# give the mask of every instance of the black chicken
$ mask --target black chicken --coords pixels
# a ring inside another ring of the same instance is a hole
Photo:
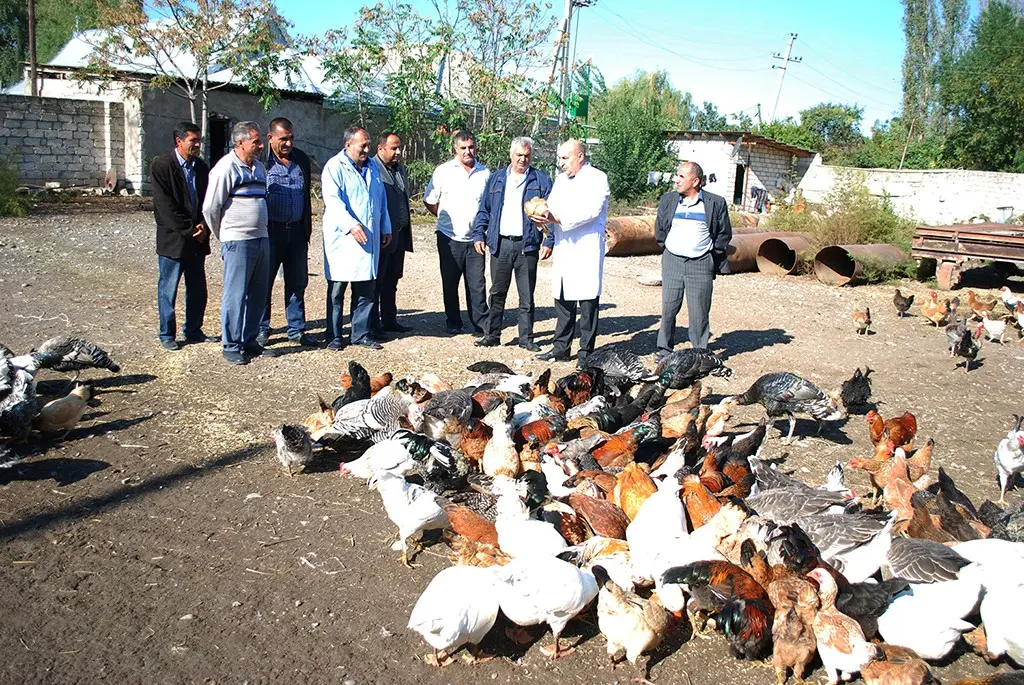
[[[467,484],[468,462],[462,454],[445,443],[433,440],[426,436],[403,429],[394,432],[393,438],[404,446],[415,463],[411,472],[421,477],[426,488],[438,494],[463,488]]]
[[[980,351],[980,340],[982,328],[980,327],[973,334],[966,332],[960,338],[952,350],[954,356],[964,358],[965,372],[969,372],[972,364],[977,358]]]
[[[601,368],[607,376],[615,378],[625,378],[635,383],[639,382],[656,380],[658,376],[652,375],[637,355],[626,349],[610,345],[606,345],[588,354],[586,360],[586,367],[591,368]]]
[[[350,378],[350,385],[347,391],[333,400],[332,407],[336,413],[345,405],[361,400],[366,400],[371,397],[370,382],[370,378],[368,372],[357,361],[349,361],[348,370]]]
[[[843,382],[840,391],[840,397],[844,406],[848,409],[851,407],[860,407],[869,404],[872,390],[871,385],[870,375],[873,371],[870,367],[866,367],[863,373],[858,366],[851,378]]]
[[[656,372],[659,384],[668,389],[682,389],[690,386],[696,381],[709,375],[728,377],[732,375],[732,370],[717,356],[705,350],[686,348],[669,354],[658,364]]]
[[[479,361],[467,366],[467,370],[481,374],[506,374],[513,375],[514,371],[504,363],[493,361]]]
[[[1024,542],[1024,504],[1019,505],[1016,511],[1005,511],[993,502],[986,500],[979,509],[979,519],[991,529],[989,538],[1007,540],[1013,542]]]
[[[761,403],[770,418],[785,416],[789,417],[789,432],[782,444],[790,444],[796,425],[795,413],[805,413],[813,417],[817,423],[819,434],[824,421],[835,421],[844,419],[847,415],[837,394],[832,398],[809,381],[789,372],[776,372],[763,375],[743,394],[724,399],[722,405],[733,404],[746,405]]]
[[[896,287],[893,299],[893,303],[897,311],[897,315],[901,317],[905,316],[913,304],[914,300],[914,295],[904,296],[901,292],[899,288]]]
[[[115,373],[120,372],[120,366],[111,359],[106,351],[95,345],[83,339],[69,336],[57,336],[46,341],[36,350],[30,354],[38,361],[39,368],[51,369],[60,372],[75,372],[74,380],[77,380],[80,371],[87,368],[95,368],[106,369]]]

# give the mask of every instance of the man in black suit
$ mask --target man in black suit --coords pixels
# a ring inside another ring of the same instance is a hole
[[[151,166],[150,173],[156,230],[156,243],[159,267],[158,293],[159,337],[162,347],[174,351],[180,347],[176,339],[175,301],[179,283],[184,276],[186,302],[183,335],[186,342],[219,342],[219,337],[206,335],[202,329],[207,301],[205,258],[210,252],[209,240],[210,232],[203,222],[202,209],[208,183],[209,167],[199,156],[201,137],[199,128],[194,123],[182,122],[173,129],[175,149],[155,159]]]
[[[702,190],[704,174],[700,166],[693,162],[684,162],[678,167],[674,190],[664,194],[660,199],[655,228],[656,241],[663,248],[662,271],[662,319],[657,341],[659,361],[669,354],[674,348],[675,322],[685,293],[688,311],[688,330],[691,346],[696,349],[707,350],[710,335],[709,318],[715,273],[728,273],[727,250],[733,234],[725,198]]]
[[[398,282],[404,274],[405,252],[413,253],[413,239],[411,225],[409,178],[405,165],[401,163],[402,143],[398,135],[391,132],[385,132],[380,135],[374,160],[380,169],[382,181],[384,182],[392,233],[392,240],[386,247],[382,246],[376,280],[376,299],[371,316],[371,327],[380,332],[403,333],[413,329],[398,323],[396,296]]]

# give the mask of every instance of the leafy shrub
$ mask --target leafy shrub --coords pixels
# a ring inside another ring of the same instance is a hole
[[[432,163],[421,160],[411,160],[406,165],[409,176],[410,186],[410,196],[412,196],[424,193],[432,175],[436,165]]]
[[[28,199],[18,192],[20,182],[16,163],[9,157],[0,159],[0,216],[9,217],[22,217],[26,215],[29,205]]]

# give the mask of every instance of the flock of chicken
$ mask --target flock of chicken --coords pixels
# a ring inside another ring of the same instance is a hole
[[[66,435],[78,423],[93,397],[93,389],[91,383],[76,383],[80,371],[89,368],[105,369],[117,373],[121,369],[104,350],[84,339],[68,336],[58,336],[48,340],[28,354],[17,356],[6,345],[0,344],[0,439],[0,468],[8,467],[18,461],[10,442],[26,442],[34,430],[44,435]],[[48,400],[38,396],[36,374],[42,369],[75,374],[69,391],[64,395]]]
[[[921,317],[936,327],[945,326],[946,341],[951,358],[963,358],[965,371],[969,372],[972,363],[977,359],[983,338],[1002,344],[1006,339],[1008,323],[1015,322],[1022,332],[1019,341],[1024,341],[1024,298],[1018,297],[1008,287],[1002,286],[999,300],[982,300],[971,290],[967,290],[967,304],[970,311],[958,314],[961,303],[959,296],[939,301],[935,291],[929,291],[927,299],[919,303]],[[872,323],[870,307],[856,308],[851,314],[858,335],[869,334]],[[905,316],[914,304],[915,294],[905,295],[897,287],[892,301],[899,317]],[[997,316],[995,308],[1001,304],[1006,311]],[[979,320],[976,325],[972,324],[972,319]]]
[[[1024,602],[1024,510],[1005,511],[989,501],[977,508],[940,466],[931,484],[933,441],[921,441],[913,414],[885,419],[872,409],[864,414],[875,452],[847,465],[867,471],[876,490],[869,503],[845,486],[843,465],[837,462],[821,487],[806,484],[758,458],[768,433],[768,418],[789,417],[788,443],[793,437],[796,414],[809,415],[821,427],[870,406],[871,370],[857,370],[837,393],[826,393],[794,373],[766,373],[743,393],[709,404],[709,377],[733,374],[714,354],[687,349],[668,355],[652,373],[627,350],[605,347],[588,356],[588,366],[552,382],[550,369],[536,377],[517,375],[498,362],[478,362],[468,368],[478,375],[460,389],[432,375],[395,380],[389,373],[374,378],[357,362],[350,362],[344,393],[300,424],[274,429],[278,459],[290,475],[303,470],[325,447],[360,456],[340,464],[342,474],[361,479],[378,492],[399,537],[393,548],[408,567],[417,535],[437,536],[449,546],[452,565],[434,576],[416,603],[408,623],[434,649],[424,660],[442,666],[464,645],[469,663],[489,659],[478,647],[502,613],[509,623],[504,636],[522,645],[533,641],[522,627],[547,624],[554,642],[541,651],[554,658],[572,653],[559,639],[566,624],[596,602],[597,622],[613,662],[626,658],[634,665],[686,622],[698,637],[722,630],[734,656],[754,660],[770,657],[781,685],[791,669],[799,680],[818,655],[832,684],[859,672],[867,683],[934,683],[927,661],[944,659],[962,637],[985,658],[1024,666],[1024,624],[1016,618]],[[1024,466],[1024,422],[1017,418],[995,451],[1003,494]],[[768,415],[751,430],[738,434],[725,430],[735,406],[761,404]],[[1015,671],[962,683],[1020,683],[1024,674]]]

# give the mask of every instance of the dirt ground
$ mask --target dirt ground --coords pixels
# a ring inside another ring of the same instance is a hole
[[[419,556],[422,569],[406,570],[388,546],[393,532],[377,496],[361,482],[338,476],[336,459],[319,462],[313,472],[290,478],[278,470],[267,431],[275,424],[299,421],[315,407],[315,395],[335,396],[339,374],[353,356],[374,373],[390,370],[397,376],[432,371],[456,381],[468,380],[467,363],[492,357],[537,373],[544,367],[512,346],[480,352],[469,335],[445,337],[434,239],[428,226],[421,226],[399,291],[400,319],[416,332],[388,343],[382,352],[306,350],[291,347],[279,328],[273,343],[285,355],[236,368],[223,362],[218,345],[200,344],[169,353],[157,346],[153,218],[136,199],[113,204],[95,201],[39,210],[27,219],[0,221],[0,340],[20,352],[57,333],[76,333],[105,347],[122,366],[122,374],[85,373],[97,383],[98,405],[63,442],[44,443],[12,469],[0,470],[0,682],[21,683],[423,683],[527,682],[630,683],[636,671],[609,665],[593,616],[570,623],[565,636],[579,645],[573,656],[550,663],[538,651],[551,635],[534,629],[539,643],[515,648],[495,629],[483,646],[502,657],[479,667],[458,664],[439,671],[421,663],[427,646],[405,627],[412,604],[433,575],[447,564],[444,545],[432,546]],[[738,393],[765,371],[792,370],[833,389],[860,364],[874,368],[875,393],[883,415],[914,411],[923,436],[937,439],[936,459],[976,501],[999,496],[990,455],[1019,407],[1024,348],[1015,340],[983,347],[981,367],[966,373],[947,357],[942,332],[922,325],[920,316],[898,321],[890,304],[892,287],[830,288],[810,279],[743,274],[718,279],[711,322],[716,345],[736,372],[731,380],[712,379],[715,395]],[[637,272],[658,268],[657,257],[608,259],[598,344],[625,343],[652,363],[661,292],[635,283]],[[685,630],[673,636],[653,658],[653,681],[700,684],[774,683],[772,669],[735,661],[722,638],[688,640]],[[817,483],[834,462],[869,453],[864,421],[856,417],[790,449],[786,467]],[[313,247],[307,303],[312,332],[322,335],[325,290],[320,249]],[[959,651],[936,670],[944,682],[994,671],[977,657]],[[548,265],[539,270],[537,329],[543,346],[554,329]],[[208,260],[210,295],[206,331],[219,331],[220,259]],[[873,336],[856,337],[848,314],[857,303],[870,303],[876,322]],[[60,389],[60,375],[41,375],[43,391]],[[784,454],[776,435],[770,433],[769,458]],[[275,293],[275,326],[283,324],[279,285]],[[743,410],[736,423],[755,421],[760,408]],[[864,492],[867,479],[851,474],[853,487]],[[924,293],[926,285],[907,283],[912,292]]]

